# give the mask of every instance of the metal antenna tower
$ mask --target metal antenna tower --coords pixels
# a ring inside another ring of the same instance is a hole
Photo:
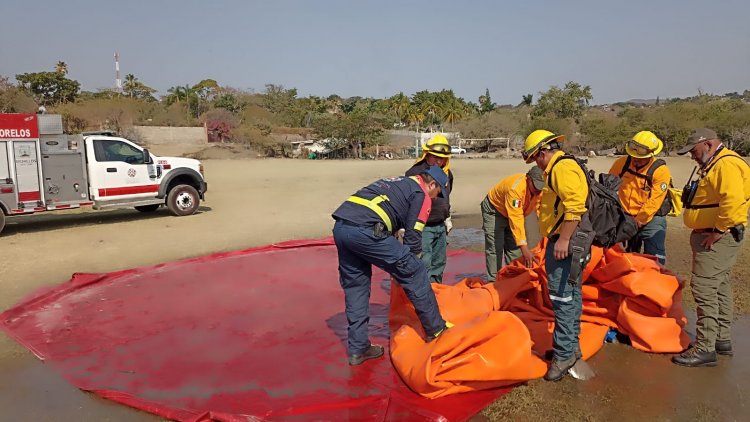
[[[116,91],[120,93],[122,93],[122,82],[120,76],[119,58],[119,54],[116,50],[114,54],[115,63]]]

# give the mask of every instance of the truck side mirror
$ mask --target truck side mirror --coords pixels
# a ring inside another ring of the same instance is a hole
[[[143,152],[143,163],[146,164],[153,164],[153,162],[149,152],[148,149],[143,149],[142,154]]]

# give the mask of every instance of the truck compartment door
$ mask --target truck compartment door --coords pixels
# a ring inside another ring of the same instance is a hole
[[[34,207],[42,199],[39,180],[40,175],[36,141],[14,141],[13,146],[14,162],[16,178],[16,184],[18,191],[18,201],[23,204],[22,208]]]
[[[9,209],[15,208],[17,204],[15,187],[11,178],[9,156],[8,152],[9,142],[0,140],[0,202],[4,204]]]

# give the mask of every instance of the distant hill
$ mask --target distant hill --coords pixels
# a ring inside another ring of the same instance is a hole
[[[626,103],[642,105],[652,105],[656,104],[657,99],[631,99],[623,102]]]

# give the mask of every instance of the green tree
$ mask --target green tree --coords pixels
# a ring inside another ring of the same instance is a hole
[[[0,76],[0,113],[32,113],[37,110],[37,106],[33,98],[26,92],[18,87],[11,84],[9,78]]]
[[[221,91],[221,87],[219,85],[215,80],[211,79],[204,79],[199,82],[192,87],[192,90],[199,96],[201,100],[205,103],[212,101],[217,94]]]
[[[388,99],[388,108],[396,117],[402,123],[406,120],[410,103],[409,98],[403,92],[399,92],[399,94],[393,96]]]
[[[35,72],[31,73],[25,73],[16,75],[16,79],[23,88],[32,95],[38,104],[49,105],[54,105],[74,101],[79,93],[80,85],[77,81],[66,78],[64,73],[58,72]]]
[[[148,101],[153,101],[157,100],[153,96],[156,90],[147,86],[140,81],[132,74],[126,74],[123,85],[123,91],[125,95],[131,98],[140,99]]]
[[[547,92],[540,93],[540,97],[532,112],[532,116],[535,118],[546,116],[561,119],[574,118],[577,122],[592,99],[591,90],[590,86],[581,86],[579,83],[570,81],[562,89],[556,86],[552,86]]]
[[[327,139],[326,143],[328,148],[334,150],[344,148],[349,148],[351,156],[358,157],[359,146],[363,149],[375,144],[382,142],[383,126],[383,120],[362,109],[355,109],[351,113],[335,115],[331,114],[320,115],[313,121],[313,125],[315,132],[319,137]]]
[[[526,94],[528,95],[524,95],[523,94],[521,103],[519,103],[519,106],[532,106],[533,100],[533,94]]]
[[[479,97],[478,102],[479,100],[480,113],[484,114],[492,111],[496,109],[496,104],[492,101],[489,90],[487,87],[485,94]]]

